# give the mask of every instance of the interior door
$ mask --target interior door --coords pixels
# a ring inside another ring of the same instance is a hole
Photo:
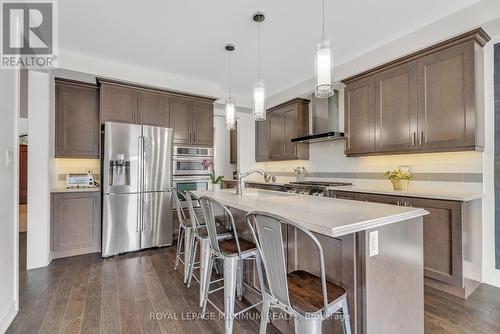
[[[168,191],[172,186],[172,160],[173,148],[172,144],[173,130],[169,128],[156,127],[143,125],[142,130],[142,144],[143,170],[143,177],[142,192],[157,191]]]
[[[140,249],[140,206],[140,194],[120,194],[104,195],[103,204],[102,250],[102,257],[110,256],[125,252],[134,251]]]
[[[148,193],[143,193],[142,198],[141,248],[147,248],[170,245],[172,244],[173,232],[172,199],[172,192],[150,192]]]

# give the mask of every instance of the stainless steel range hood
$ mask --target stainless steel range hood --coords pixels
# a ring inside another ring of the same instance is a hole
[[[297,143],[312,143],[344,139],[344,133],[339,130],[339,93],[336,89],[333,96],[327,99],[316,98],[313,93],[310,98],[311,102],[310,106],[312,117],[312,132],[308,135],[294,138],[290,141]]]

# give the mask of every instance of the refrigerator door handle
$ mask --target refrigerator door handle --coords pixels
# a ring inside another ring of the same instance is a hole
[[[144,162],[145,160],[145,154],[144,145],[145,137],[141,136],[140,141],[141,145],[140,149],[141,165],[141,176],[140,180],[141,186],[141,209],[140,226],[140,230],[143,231],[144,229],[144,211],[143,213],[144,207],[144,193],[145,185],[144,187],[145,170],[144,172],[145,166]]]
[[[139,182],[138,186],[139,190],[139,195],[137,198],[138,204],[137,202],[138,211],[137,209],[137,214],[136,231],[139,232],[142,230],[142,153],[141,155],[142,149],[142,140],[140,135],[138,138],[138,149],[140,160],[139,158],[138,178]]]

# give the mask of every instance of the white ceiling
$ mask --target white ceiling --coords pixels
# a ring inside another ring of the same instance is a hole
[[[313,77],[314,49],[321,36],[321,0],[243,0],[216,0],[212,1],[178,0],[59,0],[59,24],[60,48],[87,56],[115,60],[136,66],[142,66],[161,72],[176,74],[218,85],[226,89],[228,78],[228,57],[222,46],[228,42],[234,43],[237,49],[233,54],[233,93],[243,96],[250,96],[257,69],[257,27],[250,15],[258,9],[266,13],[266,21],[261,24],[262,42],[263,76],[267,84],[268,95],[272,95],[286,88]],[[472,4],[478,0],[326,0],[326,37],[332,40],[334,47],[334,63],[338,65]]]

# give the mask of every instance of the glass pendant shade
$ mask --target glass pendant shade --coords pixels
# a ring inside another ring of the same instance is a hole
[[[334,92],[332,84],[332,58],[331,45],[329,40],[324,40],[317,44],[316,55],[316,81],[315,96],[319,98],[327,98],[333,95]]]
[[[234,98],[230,97],[226,99],[225,110],[226,122],[225,127],[227,130],[231,130],[235,129],[235,123],[236,119],[235,114],[235,102]]]
[[[265,82],[261,79],[257,79],[254,85],[253,96],[254,107],[253,107],[254,121],[262,121],[266,120],[266,106],[265,99],[266,101],[265,88]]]

